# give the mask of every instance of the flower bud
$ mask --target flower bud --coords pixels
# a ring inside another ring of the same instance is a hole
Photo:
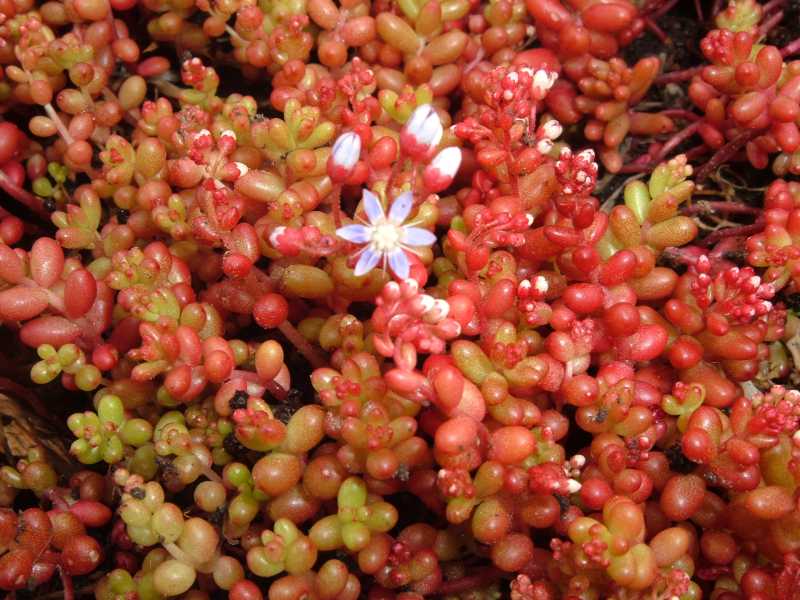
[[[280,248],[280,239],[282,235],[286,232],[286,226],[277,226],[272,232],[269,236],[269,241],[271,245],[275,248]]]
[[[553,146],[553,140],[557,139],[563,133],[563,127],[558,121],[553,119],[548,121],[540,126],[537,132],[537,150],[543,154],[549,153]]]
[[[441,120],[432,105],[424,104],[415,109],[400,133],[401,149],[408,155],[414,158],[421,159],[431,155],[442,139],[443,131]]]
[[[461,150],[456,147],[448,147],[438,153],[431,162],[425,169],[423,173],[423,182],[427,190],[435,193],[443,190],[450,186],[460,166],[462,157]]]
[[[329,174],[334,181],[341,182],[347,179],[352,173],[360,157],[361,149],[361,140],[358,134],[354,132],[349,132],[339,136],[334,143],[327,167]]]
[[[556,72],[543,69],[535,70],[531,87],[532,87],[532,95],[537,100],[543,100],[554,84],[558,76]]]
[[[541,125],[540,129],[543,137],[553,140],[557,139],[563,133],[563,128],[561,124],[556,119],[551,119]]]
[[[218,140],[217,145],[221,152],[226,156],[231,154],[237,148],[237,137],[235,132],[231,130],[225,130],[221,132]]]

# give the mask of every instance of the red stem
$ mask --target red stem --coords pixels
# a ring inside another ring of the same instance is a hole
[[[41,217],[49,223],[50,221],[50,214],[44,209],[43,202],[36,196],[18,186],[9,179],[7,175],[0,170],[0,188],[21,204]]]
[[[650,171],[656,167],[658,163],[652,161],[651,155],[641,155],[633,162],[623,166],[618,172],[621,174],[635,174]],[[707,152],[708,148],[703,144],[698,145],[684,152],[689,162]],[[652,162],[643,162],[643,158],[647,158]]]
[[[699,66],[682,70],[665,73],[655,79],[655,85],[661,85],[669,83],[674,83],[686,81],[701,73],[705,66]]]
[[[314,369],[320,368],[325,366],[329,363],[324,355],[319,351],[307,340],[303,336],[289,321],[285,321],[278,326],[279,331],[286,337],[288,341],[294,345],[298,352],[304,356]]]
[[[715,152],[715,154],[699,169],[695,172],[695,181],[699,183],[703,181],[717,168],[722,164],[730,159],[748,142],[759,135],[760,131],[756,130],[746,130],[731,140]]]
[[[763,212],[762,209],[730,201],[708,201],[700,200],[689,206],[685,206],[682,211],[685,214],[702,214],[715,212],[719,212],[731,214],[746,214],[757,215]]]
[[[702,7],[700,1],[701,0],[694,0],[694,5],[695,9],[699,22],[704,23],[705,19]]]
[[[785,0],[771,0],[762,6],[762,14],[766,15],[770,12],[775,8],[781,7],[785,4]]]
[[[670,152],[694,134],[700,125],[699,121],[696,121],[675,134],[662,145],[657,153],[651,157],[648,163],[637,162],[621,169],[620,172],[634,173],[642,172],[653,168],[665,159]]]
[[[63,596],[63,600],[75,600],[74,587],[72,577],[64,572],[63,568],[59,567],[59,573],[62,583],[64,592]]]
[[[702,117],[690,111],[683,109],[668,109],[660,112],[659,114],[672,118],[678,119],[682,119],[694,122],[695,121],[699,121]]]
[[[696,132],[700,125],[699,121],[696,121],[674,135],[664,143],[652,162],[658,163],[665,159],[668,154]]]
[[[712,232],[701,241],[700,244],[707,247],[713,245],[721,240],[731,237],[743,237],[752,235],[761,232],[765,226],[765,222],[761,220],[753,224],[734,227],[723,228]]]
[[[781,49],[781,54],[783,58],[790,56],[800,51],[800,37],[791,42]]]
[[[54,508],[61,510],[69,510],[69,503],[65,499],[62,494],[61,488],[56,488],[45,491],[45,497],[50,500]]]
[[[700,156],[701,156],[709,151],[708,147],[703,143],[702,143],[688,150],[684,153],[686,156],[688,161],[692,162],[691,161]]]
[[[617,174],[632,174],[643,173],[651,170],[655,167],[650,154],[642,154],[633,161],[621,167],[617,172]]]
[[[496,582],[501,578],[502,573],[499,569],[492,567],[482,569],[476,574],[470,575],[454,580],[442,582],[437,592],[438,595],[456,594]]]
[[[759,27],[758,32],[761,37],[766,37],[769,32],[780,23],[784,15],[784,11],[778,11],[766,21]]]
[[[643,15],[647,15],[653,19],[656,19],[667,13],[670,10],[678,3],[678,0],[670,0],[666,2],[661,1],[653,3],[653,6],[646,7],[642,12]]]
[[[280,401],[286,401],[288,396],[288,392],[281,386],[273,380],[265,383],[264,382],[264,386],[269,393],[275,398]]]
[[[331,203],[335,226],[338,228],[342,226],[341,207],[341,194],[342,186],[338,184],[335,184],[331,193]]]
[[[669,36],[656,24],[652,18],[646,17],[644,20],[647,28],[660,40],[662,44],[667,44],[669,41]]]
[[[643,5],[640,6],[640,10],[639,12],[640,16],[649,15],[660,8],[663,4],[665,0],[646,0]]]

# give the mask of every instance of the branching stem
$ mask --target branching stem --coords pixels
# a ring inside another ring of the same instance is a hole
[[[696,171],[695,180],[698,183],[702,182],[715,170],[722,164],[730,159],[743,147],[751,140],[757,136],[760,132],[756,130],[747,130],[738,135],[716,151],[714,155],[699,169]]]

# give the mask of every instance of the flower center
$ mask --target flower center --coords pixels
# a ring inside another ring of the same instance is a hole
[[[402,232],[400,228],[389,222],[382,222],[374,226],[371,239],[373,247],[378,251],[383,252],[387,252],[396,248],[399,244],[401,240],[401,236]]]

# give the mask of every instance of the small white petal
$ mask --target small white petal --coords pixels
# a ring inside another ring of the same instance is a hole
[[[401,279],[406,279],[409,277],[410,269],[409,261],[405,254],[401,249],[397,249],[389,255],[389,265],[394,273]]]
[[[422,307],[423,312],[427,312],[433,308],[435,304],[435,300],[432,296],[425,294],[419,295],[419,300]]]
[[[390,208],[388,217],[390,221],[396,225],[401,225],[407,218],[410,212],[414,202],[413,193],[410,191],[406,191],[401,194],[395,199]]]
[[[381,255],[372,251],[368,246],[363,252],[356,265],[354,271],[354,275],[359,276],[363,275],[375,268],[380,259]]]
[[[365,226],[358,224],[352,224],[340,228],[336,230],[336,233],[339,237],[356,244],[367,243],[371,238],[371,229]]]
[[[384,216],[383,208],[378,198],[374,193],[367,189],[363,189],[362,204],[369,221],[374,224]]]
[[[444,319],[449,313],[450,308],[449,304],[446,300],[442,299],[436,299],[434,309],[436,311],[439,320]]]
[[[569,479],[568,482],[568,491],[570,494],[574,494],[578,492],[582,487],[581,483],[573,479]]]
[[[239,176],[242,177],[248,173],[249,169],[244,163],[238,161],[233,163],[237,169],[239,173]]]

